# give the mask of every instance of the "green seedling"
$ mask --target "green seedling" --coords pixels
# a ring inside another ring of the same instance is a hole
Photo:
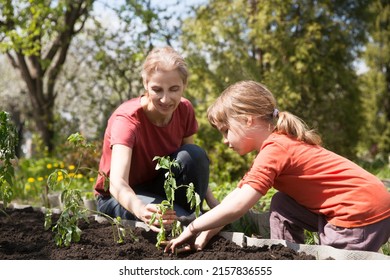
[[[58,219],[55,224],[52,228],[52,231],[55,232],[55,242],[57,246],[69,246],[73,242],[79,242],[81,235],[81,230],[78,226],[79,219],[83,219],[87,222],[89,222],[87,212],[89,210],[82,206],[82,196],[80,191],[76,189],[70,189],[65,186],[61,194],[61,201],[63,204],[63,209]],[[52,212],[50,208],[46,213],[45,218],[45,229],[49,229],[52,225]],[[57,170],[51,174],[48,179],[48,186],[53,187],[57,181],[58,172]],[[65,174],[68,174],[63,172],[66,170],[60,170]]]
[[[12,189],[14,178],[14,169],[12,161],[16,159],[15,150],[16,145],[18,141],[17,133],[15,127],[11,122],[9,118],[9,113],[0,110],[0,199],[3,203],[3,208],[5,209],[12,199],[13,194]]]
[[[159,248],[162,242],[166,241],[167,237],[167,231],[164,226],[162,217],[168,209],[174,210],[175,191],[180,188],[187,188],[186,193],[187,201],[190,205],[191,209],[195,209],[195,216],[198,217],[200,213],[200,207],[201,201],[199,195],[195,191],[193,183],[191,183],[188,185],[177,185],[172,169],[175,167],[179,167],[179,163],[175,160],[172,160],[168,157],[161,157],[157,156],[152,160],[159,160],[156,166],[156,170],[162,169],[166,169],[164,185],[164,189],[167,199],[162,201],[157,207],[160,213],[157,217],[157,213],[154,213],[149,223],[149,225],[153,224],[157,219],[160,227],[160,231],[157,235],[157,240],[156,247]],[[180,222],[176,220],[172,223],[172,227],[170,231],[172,237],[178,236],[182,231],[182,226]]]
[[[125,235],[129,234],[132,239],[137,241],[131,229],[131,228],[124,226],[120,217],[113,218],[101,212],[89,209],[84,206],[82,196],[82,191],[71,187],[74,176],[70,176],[67,170],[63,169],[57,169],[49,175],[47,182],[49,189],[55,189],[59,187],[62,189],[61,196],[61,201],[63,205],[63,208],[57,221],[53,227],[52,218],[52,209],[48,209],[45,216],[45,221],[44,225],[46,230],[52,228],[52,231],[55,232],[55,242],[57,246],[68,246],[73,242],[78,242],[80,239],[82,231],[78,226],[79,220],[84,220],[89,223],[88,217],[90,213],[94,213],[103,216],[112,224],[114,240],[118,243],[123,243]],[[69,142],[73,143],[75,148],[93,148],[93,146],[87,143],[83,136],[77,133],[71,135],[68,139]],[[81,158],[75,172],[80,168]],[[59,180],[58,176],[61,176],[61,180]]]

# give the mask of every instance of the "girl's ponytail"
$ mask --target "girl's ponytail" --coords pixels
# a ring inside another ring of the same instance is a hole
[[[307,126],[305,122],[296,116],[286,111],[281,112],[277,112],[278,119],[277,120],[274,131],[278,133],[285,134],[292,137],[311,145],[321,145],[322,142],[321,138],[314,130],[310,130]]]

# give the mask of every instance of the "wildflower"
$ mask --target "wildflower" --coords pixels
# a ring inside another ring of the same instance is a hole
[[[43,177],[39,177],[36,179],[40,182],[44,180],[44,178]]]
[[[52,169],[53,165],[49,163],[49,164],[46,165],[47,169]]]
[[[95,180],[95,178],[91,177],[89,179],[90,182],[94,182]]]
[[[35,178],[29,177],[27,181],[30,183],[34,183],[35,182]]]
[[[75,168],[75,166],[73,165],[69,165],[68,169],[70,170],[74,170]]]
[[[25,191],[30,191],[31,189],[31,185],[30,184],[26,184],[25,187]]]
[[[77,173],[76,178],[79,179],[83,178],[83,175],[82,174],[78,174]]]
[[[63,175],[59,175],[57,178],[57,182],[59,182],[63,180],[64,179]]]

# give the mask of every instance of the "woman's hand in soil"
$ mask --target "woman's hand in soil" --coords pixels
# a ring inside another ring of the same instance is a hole
[[[154,232],[159,232],[160,230],[159,218],[162,216],[163,220],[163,225],[169,225],[173,223],[177,218],[176,214],[174,210],[167,210],[163,216],[155,204],[148,204],[143,207],[143,208],[141,212],[141,215],[140,219],[144,222],[150,226],[151,230],[156,231]],[[156,217],[153,224],[149,224],[152,218],[154,213],[156,213]]]

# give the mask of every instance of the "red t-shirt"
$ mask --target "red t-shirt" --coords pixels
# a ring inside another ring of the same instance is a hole
[[[324,215],[331,224],[342,227],[358,227],[374,223],[390,216],[390,194],[382,182],[377,178],[351,161],[319,146],[309,145],[286,136],[274,133],[264,142],[251,168],[239,183],[239,187],[247,183],[263,195],[272,187],[288,195],[312,212]]]
[[[121,144],[132,148],[132,161],[130,169],[129,180],[130,187],[152,180],[156,176],[157,172],[155,168],[157,162],[152,160],[156,156],[166,156],[171,154],[177,150],[182,144],[183,138],[191,136],[197,132],[198,126],[193,107],[189,100],[182,98],[180,104],[173,114],[172,118],[168,125],[164,127],[159,127],[151,123],[145,114],[140,103],[140,97],[129,100],[119,106],[113,113],[110,118],[104,135],[103,150],[99,167],[99,171],[109,176],[111,160],[111,149],[113,144]],[[99,174],[95,188],[96,192],[107,196],[110,193],[104,191],[104,177]]]

